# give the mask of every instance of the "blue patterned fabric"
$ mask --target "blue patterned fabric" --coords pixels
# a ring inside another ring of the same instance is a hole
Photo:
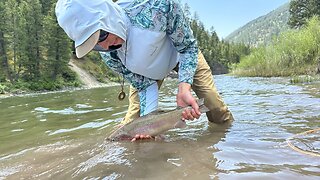
[[[146,89],[147,87],[156,82],[155,80],[136,74],[132,72],[124,66],[121,62],[121,61],[117,55],[117,52],[112,52],[108,53],[104,52],[100,52],[100,54],[103,60],[109,68],[116,72],[117,72],[122,75],[125,79],[129,81],[131,85],[139,91],[142,91]]]
[[[145,99],[147,99],[146,95],[146,91],[141,91],[140,93],[139,91],[140,106],[140,116],[142,116],[146,115],[146,111],[147,103],[146,105],[147,100]]]
[[[128,5],[128,0],[125,7],[123,7],[126,14],[133,26],[138,27],[152,31],[166,32],[172,41],[173,45],[179,53],[179,81],[191,84],[193,83],[193,77],[196,69],[198,58],[198,49],[196,41],[193,35],[188,22],[183,13],[182,7],[178,1],[179,0],[133,0]],[[105,63],[113,70],[123,75],[125,79],[129,81],[139,92],[147,90],[145,89],[156,81],[155,80],[133,73],[124,66],[121,61],[116,52],[106,53],[100,52],[101,55]],[[143,99],[140,99],[140,104],[143,103]],[[118,2],[121,7],[121,0]]]
[[[154,31],[158,31],[167,32],[172,41],[174,46],[179,53],[179,82],[186,82],[192,84],[195,71],[196,70],[198,49],[196,41],[190,28],[189,23],[185,17],[182,8],[181,4],[176,0],[133,0],[130,6],[124,8],[126,14],[129,18],[133,26],[139,27],[150,30]]]

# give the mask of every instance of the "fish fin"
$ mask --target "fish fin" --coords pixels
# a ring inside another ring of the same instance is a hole
[[[204,104],[204,98],[201,98],[196,100],[199,107],[200,106]]]
[[[204,104],[204,98],[200,98],[202,99],[197,99],[197,101],[199,108],[200,112],[203,113],[210,111]]]
[[[185,128],[186,126],[186,122],[181,120],[179,120],[174,126],[174,128]]]
[[[200,112],[203,113],[210,111],[211,110],[207,108],[204,104],[204,98],[201,98],[196,100],[199,107]],[[177,110],[184,108],[182,107],[178,107],[175,109],[179,109]]]
[[[204,104],[200,106],[199,105],[200,112],[203,113],[210,111],[210,109],[208,109]]]

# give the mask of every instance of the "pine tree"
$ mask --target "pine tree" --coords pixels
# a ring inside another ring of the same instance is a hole
[[[318,0],[310,0],[310,3],[309,8],[311,12],[311,15],[316,15],[320,16],[320,1]]]
[[[295,28],[295,29],[299,28],[305,24],[308,17],[308,7],[307,9],[308,4],[308,0],[292,0],[290,3],[290,9],[289,7],[290,16],[288,24],[289,24],[291,28]]]
[[[301,27],[305,25],[308,19],[315,15],[316,15],[320,16],[320,1],[318,0],[292,0],[290,3],[290,10],[289,8],[290,16],[289,21],[288,23],[291,28],[295,28],[296,29]]]
[[[41,10],[43,15],[47,15],[51,8],[53,3],[52,0],[40,0],[41,6],[42,6],[42,10]]]
[[[0,82],[5,81],[8,79],[11,81],[12,81],[10,68],[9,66],[7,54],[7,47],[5,37],[6,28],[6,24],[5,19],[6,21],[5,14],[5,5],[3,1],[0,1],[0,64]]]
[[[45,18],[45,30],[44,28],[45,34],[44,36],[46,40],[45,42],[47,51],[46,67],[45,65],[46,72],[48,72],[51,74],[48,74],[52,80],[55,80],[57,76],[62,74],[66,71],[68,67],[67,65],[69,61],[71,54],[71,42],[67,36],[64,32],[62,28],[58,25],[54,11],[54,5],[53,5],[47,16]]]
[[[21,53],[26,54],[22,56],[21,63],[25,71],[24,75],[25,79],[29,81],[34,80],[39,80],[40,76],[41,61],[43,60],[43,56],[41,51],[42,45],[42,36],[43,16],[41,13],[41,5],[39,0],[26,0],[21,2],[21,10],[22,16],[25,20],[22,19],[21,29],[24,29],[27,35],[22,40],[23,48]]]
[[[5,5],[6,6],[5,11],[6,22],[7,30],[7,39],[8,49],[11,53],[9,58],[13,67],[11,67],[12,69],[12,76],[13,81],[16,81],[17,77],[17,64],[18,59],[17,58],[18,44],[19,40],[17,36],[19,31],[18,20],[19,16],[18,9],[18,5],[19,5],[16,0],[8,0]]]

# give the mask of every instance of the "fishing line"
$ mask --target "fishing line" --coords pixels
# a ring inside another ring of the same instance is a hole
[[[295,135],[291,137],[286,139],[286,141],[289,147],[298,152],[309,155],[313,156],[320,157],[320,153],[308,151],[302,149],[292,144],[291,141],[298,136],[305,135],[306,135],[320,131],[320,128],[312,130],[311,130],[300,133]]]

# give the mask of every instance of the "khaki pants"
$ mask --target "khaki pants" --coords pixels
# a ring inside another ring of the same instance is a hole
[[[213,81],[213,77],[210,68],[205,60],[203,55],[199,50],[198,59],[198,63],[193,82],[192,88],[198,97],[199,98],[204,98],[204,104],[211,110],[206,113],[207,117],[210,122],[218,123],[222,123],[228,121],[232,121],[233,117],[217,91]],[[129,104],[128,111],[122,123],[124,124],[129,122],[139,117],[140,113],[139,111],[140,107],[139,100],[138,91],[131,86],[130,87],[129,100]],[[162,84],[163,80],[159,80],[158,84],[159,89]]]

